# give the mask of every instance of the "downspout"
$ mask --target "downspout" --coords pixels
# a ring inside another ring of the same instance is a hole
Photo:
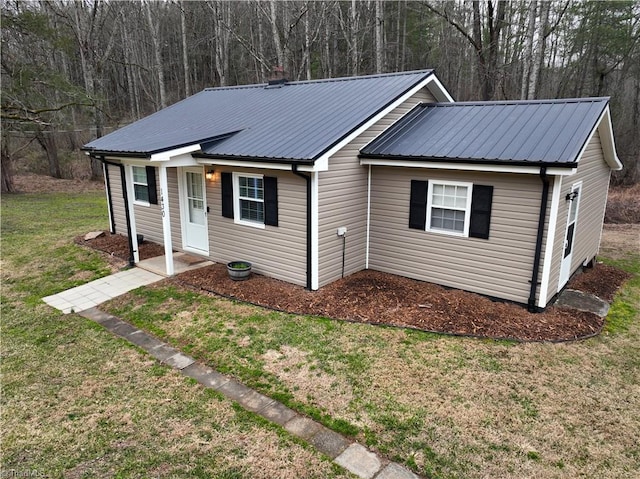
[[[312,203],[312,197],[311,176],[302,173],[298,171],[298,164],[292,164],[292,173],[306,180],[306,227],[307,231],[306,246],[306,281],[308,290],[312,290],[312,263],[311,259],[312,239],[312,213],[311,209]]]
[[[536,306],[536,292],[537,290],[543,239],[546,217],[546,212],[548,200],[549,184],[546,167],[542,167],[539,174],[543,185],[538,224],[536,243],[531,281],[530,292],[528,302],[528,311],[534,313],[541,312],[541,308]]]
[[[131,222],[129,208],[129,204],[125,173],[124,165],[120,163],[111,162],[99,156],[94,157],[106,165],[118,166],[120,170],[121,182],[123,193],[123,199],[125,203],[125,213],[129,254],[128,262],[130,267],[135,266],[133,246],[131,230]]]
[[[112,192],[111,190],[110,177],[107,163],[103,161],[103,173],[105,177],[105,185],[107,190],[107,194],[108,206],[110,218],[110,234],[116,234],[115,220],[113,208]]]

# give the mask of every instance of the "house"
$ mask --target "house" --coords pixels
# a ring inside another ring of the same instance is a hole
[[[456,103],[431,70],[409,72],[300,82],[272,81],[267,84],[208,89],[90,143],[83,149],[104,164],[111,230],[129,236],[135,263],[137,259],[137,234],[165,245],[167,274],[173,274],[172,249],[198,254],[220,263],[240,259],[252,262],[256,272],[315,290],[346,275],[370,268],[529,305],[530,310],[543,310],[566,283],[573,272],[594,260],[598,250],[610,173],[622,167],[616,155],[607,98],[500,102]]]

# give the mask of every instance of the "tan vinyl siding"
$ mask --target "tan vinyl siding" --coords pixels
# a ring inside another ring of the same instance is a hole
[[[436,100],[426,88],[421,90],[335,154],[329,160],[329,171],[319,172],[319,287],[341,278],[342,271],[343,239],[337,236],[337,229],[343,226],[347,227],[345,258],[345,276],[365,268],[366,240],[367,184],[368,167],[360,166],[358,156],[359,150],[375,138],[419,102],[432,102]]]
[[[585,261],[589,261],[596,256],[598,252],[611,170],[605,161],[598,131],[596,131],[579,160],[576,175],[564,178],[562,186],[558,215],[558,226],[556,234],[548,300],[557,292],[561,262],[563,254],[569,205],[565,198],[574,184],[582,181],[582,185],[571,265],[571,272],[576,271]]]
[[[534,255],[542,186],[537,175],[496,174],[385,167],[373,167],[372,176],[370,249],[369,268],[522,303],[527,303]],[[411,179],[430,181],[441,180],[469,182],[494,186],[490,236],[489,240],[459,237],[408,228],[410,189]]]
[[[160,244],[164,244],[164,239],[162,227],[162,218],[160,206],[158,204],[145,205],[134,204],[134,211],[136,226],[136,233],[144,235],[145,240],[151,241]],[[156,167],[156,188],[158,192],[160,192],[159,181],[159,173]],[[128,174],[131,173],[129,169]]]
[[[112,204],[115,227],[115,233],[127,236],[127,229],[125,208],[120,171],[119,166],[107,165],[107,170],[109,177],[111,192]]]
[[[168,200],[171,226],[171,233],[172,247],[181,251],[182,247],[181,213],[180,210],[177,168],[167,168],[167,182],[169,202]]]
[[[208,217],[210,256],[214,261],[224,263],[235,260],[244,260],[252,262],[254,272],[300,285],[306,286],[306,181],[290,172],[217,167],[215,179],[207,182],[207,203],[211,210]],[[222,217],[221,198],[221,171],[235,172],[260,173],[266,176],[275,176],[278,180],[278,211],[279,227],[267,226],[263,229],[234,223],[234,219]]]

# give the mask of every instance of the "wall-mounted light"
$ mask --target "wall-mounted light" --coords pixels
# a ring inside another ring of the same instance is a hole
[[[578,191],[572,191],[572,192],[567,194],[565,198],[567,202],[568,201],[572,201],[576,199],[578,195]]]
[[[205,175],[205,178],[210,181],[211,181],[214,179],[215,171],[214,169],[210,169],[209,171],[208,169]]]

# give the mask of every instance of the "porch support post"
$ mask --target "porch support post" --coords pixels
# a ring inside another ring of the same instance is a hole
[[[175,272],[172,248],[171,229],[168,188],[167,173],[167,166],[158,166],[159,173],[160,193],[159,200],[162,218],[163,232],[163,240],[165,252],[166,272],[167,276],[173,276]]]

